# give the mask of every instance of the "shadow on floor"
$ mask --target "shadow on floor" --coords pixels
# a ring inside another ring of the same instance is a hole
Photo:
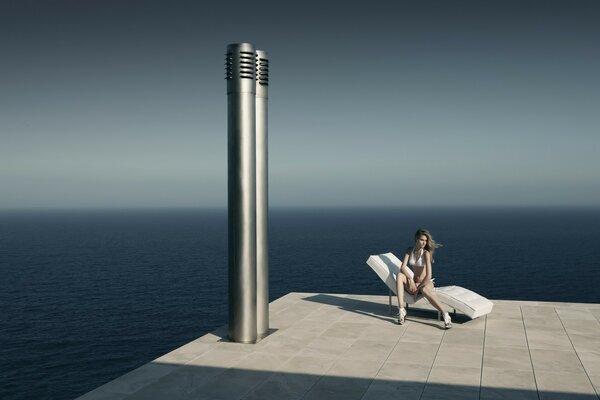
[[[389,304],[384,304],[367,300],[355,299],[329,294],[319,294],[302,298],[302,300],[337,306],[346,311],[368,316],[396,324],[397,306],[392,305],[392,314],[390,314]],[[407,319],[412,322],[433,326],[440,329],[444,329],[437,320],[438,315],[436,310],[409,307],[408,312]],[[470,321],[470,318],[461,314],[453,314],[452,319],[454,323],[461,324]],[[423,318],[433,318],[432,323],[427,322],[420,320],[411,319],[412,316]]]
[[[236,360],[236,365],[252,365],[252,356],[261,367],[241,368],[237,366],[233,368],[196,365],[199,361],[185,365],[152,362],[76,399],[79,400],[152,400],[175,399],[180,400],[203,399],[252,400],[289,399],[318,400],[341,399],[383,400],[388,399],[418,400],[447,399],[473,400],[500,399],[547,399],[598,400],[596,394],[537,391],[534,384],[531,389],[519,389],[447,384],[427,382],[429,375],[425,372],[418,379],[410,380],[372,378],[384,367],[359,360],[342,360],[319,359],[304,367],[320,371],[313,373],[282,372],[291,367],[297,369],[300,365],[294,357],[266,366],[264,353],[262,360],[253,353]],[[332,375],[322,375],[328,370],[336,370]],[[343,374],[345,370],[361,373]],[[367,377],[356,377],[362,373]]]

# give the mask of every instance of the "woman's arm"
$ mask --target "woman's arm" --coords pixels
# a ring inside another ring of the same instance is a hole
[[[410,256],[408,251],[407,251],[404,256],[401,266],[401,273],[402,273],[406,276],[408,284],[408,292],[412,294],[416,293],[417,289],[411,273],[410,273],[407,265],[408,265],[409,258]]]
[[[401,272],[409,279],[411,278],[411,274],[408,271],[408,266],[407,268],[409,258],[409,254],[407,251],[404,255],[403,260],[401,266]]]
[[[425,250],[423,256],[424,254],[425,260],[425,276],[417,286],[417,290],[419,290],[423,287],[430,283],[432,276],[431,256],[430,252]]]

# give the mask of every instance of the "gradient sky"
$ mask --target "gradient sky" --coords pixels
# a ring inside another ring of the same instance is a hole
[[[531,2],[483,1],[461,2],[374,2],[188,1],[60,1],[0,0],[0,208],[41,207],[226,207],[227,189],[227,138],[224,54],[227,43],[250,42],[270,53],[269,133],[270,205],[275,206],[375,206],[600,205],[600,3],[595,1]]]

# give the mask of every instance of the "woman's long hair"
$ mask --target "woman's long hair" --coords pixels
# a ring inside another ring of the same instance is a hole
[[[431,256],[431,261],[433,264],[434,260],[434,257],[433,257],[435,249],[443,246],[442,244],[435,242],[431,234],[428,230],[424,229],[418,229],[415,234],[415,243],[419,238],[419,237],[423,235],[427,237],[427,242],[424,248],[426,250],[430,252]]]

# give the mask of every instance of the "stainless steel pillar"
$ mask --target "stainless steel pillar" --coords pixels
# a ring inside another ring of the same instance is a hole
[[[235,342],[252,343],[257,341],[256,242],[256,133],[255,101],[256,89],[255,50],[253,45],[245,43],[227,45],[226,71],[228,102],[228,201],[229,297],[229,338]]]
[[[257,77],[256,96],[256,217],[257,263],[256,267],[257,273],[257,331],[258,339],[267,336],[269,329],[269,292],[268,247],[268,128],[267,120],[268,112],[268,55],[266,51],[256,50]]]

